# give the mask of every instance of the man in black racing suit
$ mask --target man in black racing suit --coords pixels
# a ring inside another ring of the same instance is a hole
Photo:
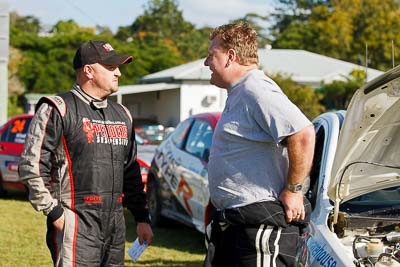
[[[30,127],[19,167],[20,177],[29,189],[29,199],[35,209],[47,215],[47,243],[55,266],[123,266],[125,251],[125,224],[122,201],[134,215],[137,224],[137,233],[140,243],[146,242],[150,245],[153,235],[149,222],[149,215],[139,167],[136,157],[136,145],[132,117],[126,108],[107,99],[110,94],[118,90],[118,79],[121,75],[119,65],[131,62],[133,57],[117,54],[109,43],[102,41],[89,41],[78,49],[74,59],[77,81],[71,91],[52,97],[41,98],[37,106],[37,110]]]

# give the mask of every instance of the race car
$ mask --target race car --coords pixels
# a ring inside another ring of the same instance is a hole
[[[299,261],[305,266],[400,266],[400,155],[399,151],[400,141],[400,65],[358,89],[353,97],[347,111],[341,111],[322,114],[313,121],[316,131],[316,146],[312,169],[310,173],[310,187],[306,195],[312,204],[311,222],[306,233],[303,237],[303,244],[299,252]]]
[[[147,180],[148,174],[150,167],[157,145],[147,144],[146,141],[137,134],[136,133],[137,153],[137,160],[139,164],[141,172],[142,180],[142,181],[144,185],[144,190],[147,191]]]
[[[19,181],[18,168],[19,159],[24,146],[26,134],[28,130],[32,115],[25,114],[23,115],[16,116],[7,121],[4,125],[0,127],[0,196],[5,194],[7,190],[13,189],[20,190],[25,190],[24,185]]]
[[[165,217],[171,219],[181,222],[196,228],[199,232],[204,232],[204,226],[209,204],[208,178],[207,165],[213,133],[217,122],[220,117],[220,113],[202,113],[193,116],[179,123],[176,128],[158,147],[153,158],[148,176],[147,189],[148,204],[152,220],[152,225],[156,226],[163,223]]]
[[[165,131],[165,127],[161,124],[156,121],[151,119],[141,118],[135,118],[134,121],[136,135],[141,137],[145,142],[147,144],[152,144],[157,145],[161,143],[164,137]]]

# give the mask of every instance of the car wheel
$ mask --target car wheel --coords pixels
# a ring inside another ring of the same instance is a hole
[[[0,197],[4,197],[7,193],[8,192],[4,189],[3,185],[3,182],[0,174]]]
[[[5,191],[3,187],[0,183],[0,197],[2,197],[6,195],[6,189]]]
[[[155,181],[153,180],[147,182],[147,199],[149,211],[151,218],[151,225],[152,227],[159,226],[162,224],[161,211],[161,205],[159,197],[157,192],[158,187]]]

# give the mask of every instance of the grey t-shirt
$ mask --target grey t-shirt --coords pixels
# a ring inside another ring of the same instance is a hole
[[[285,138],[312,124],[299,109],[289,100],[276,83],[259,70],[252,70],[228,89],[228,96],[225,108],[216,127],[211,148],[208,166],[209,189],[213,205],[219,209],[238,207],[257,202],[277,199],[286,183],[288,164],[287,149],[279,143]]]

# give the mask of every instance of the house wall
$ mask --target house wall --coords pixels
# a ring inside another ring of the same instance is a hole
[[[159,122],[163,124],[164,126],[169,127],[171,126],[174,127],[180,122],[180,108],[181,102],[180,93],[180,89],[174,89],[170,90],[159,91],[159,98],[156,103],[155,109],[154,109],[158,117]]]
[[[139,118],[149,118],[157,120],[160,123],[167,127],[174,127],[181,121],[194,114],[205,112],[214,112],[223,110],[227,96],[226,91],[210,84],[182,84],[181,89],[173,89],[157,91],[138,93],[126,94],[122,95],[122,104],[126,106],[131,112],[134,117]],[[112,101],[117,101],[117,96],[111,96]]]
[[[132,114],[134,118],[149,118],[157,120],[160,123],[166,126],[175,126],[180,120],[180,98],[179,89],[173,89],[169,90],[127,94],[122,96],[122,104],[128,108]],[[118,100],[116,96],[109,97],[114,101]]]
[[[180,93],[182,101],[181,102],[180,120],[183,120],[194,114],[205,112],[209,112],[222,111],[224,107],[227,95],[225,90],[212,85],[203,85],[183,84],[181,88],[181,93]]]

